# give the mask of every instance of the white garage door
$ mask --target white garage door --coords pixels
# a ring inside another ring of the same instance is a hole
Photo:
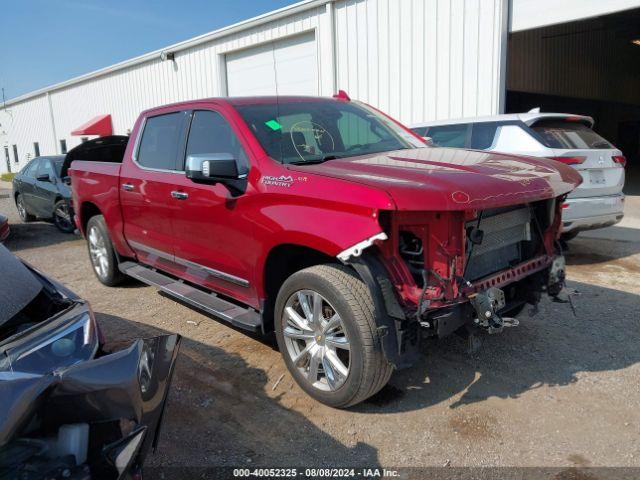
[[[227,87],[229,96],[274,95],[318,95],[318,82],[315,38],[313,33],[294,37],[226,55]]]

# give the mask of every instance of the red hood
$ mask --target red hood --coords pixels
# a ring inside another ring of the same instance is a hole
[[[393,198],[399,210],[460,210],[498,207],[552,198],[569,192],[580,184],[581,177],[573,168],[548,159],[448,148],[420,148],[333,160],[318,165],[290,166],[292,170],[337,178],[360,183],[384,190]]]

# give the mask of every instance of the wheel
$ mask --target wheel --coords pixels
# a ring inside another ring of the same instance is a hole
[[[315,266],[297,272],[285,281],[277,297],[275,311],[275,323],[278,345],[290,373],[303,390],[316,400],[333,407],[343,408],[357,404],[378,392],[388,381],[394,369],[385,358],[377,331],[374,304],[368,287],[353,271],[343,266],[330,264]]]
[[[580,232],[578,231],[569,231],[571,232],[562,233],[560,238],[564,241],[567,242],[577,237]]]
[[[87,239],[89,254],[94,272],[100,282],[107,286],[116,286],[124,280],[125,276],[119,271],[117,258],[111,241],[108,232],[103,215],[97,215],[90,218],[87,225]]]
[[[67,200],[60,200],[54,204],[53,219],[54,224],[61,232],[66,233],[73,233],[75,230],[75,226],[73,220],[73,216],[71,208]]]
[[[19,193],[16,197],[16,206],[21,220],[25,223],[30,222],[35,220],[35,216],[29,214],[24,203],[23,196]]]

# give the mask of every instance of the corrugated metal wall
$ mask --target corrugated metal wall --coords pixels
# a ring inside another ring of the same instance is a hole
[[[323,5],[313,4],[310,9],[252,27],[176,52],[174,61],[160,61],[159,54],[139,64],[125,67],[49,91],[53,122],[45,94],[9,104],[7,112],[0,110],[0,145],[18,144],[21,167],[26,162],[28,153],[33,158],[33,142],[39,142],[41,154],[59,153],[59,140],[65,138],[70,149],[81,140],[70,136],[70,132],[96,115],[111,113],[116,133],[123,134],[130,130],[140,110],[167,103],[226,94],[225,54],[296,34],[314,32],[318,51],[318,91],[323,95],[332,95],[338,88],[347,90],[351,97],[370,103],[406,123],[466,116],[496,114],[501,108],[504,60],[506,54],[507,0],[340,0]],[[4,162],[0,162],[0,171],[6,170]]]
[[[337,75],[339,88],[347,90],[352,97],[368,102],[406,123],[498,113],[500,108],[503,59],[502,41],[506,38],[506,2],[499,0],[350,0],[337,3],[335,12]]]

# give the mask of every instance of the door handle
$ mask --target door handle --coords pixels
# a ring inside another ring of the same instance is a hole
[[[122,189],[126,191],[133,191],[134,189],[134,185],[129,183],[126,183],[122,184]]]
[[[184,192],[177,191],[173,191],[172,190],[171,195],[174,199],[182,200],[186,200],[189,196],[188,193]]]

